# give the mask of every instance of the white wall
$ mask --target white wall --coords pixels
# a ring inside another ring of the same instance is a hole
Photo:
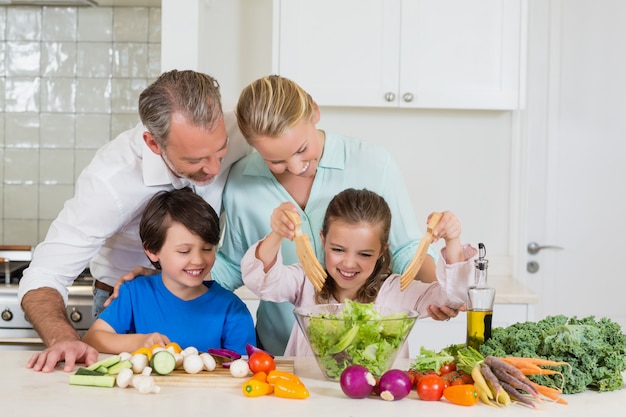
[[[428,213],[435,210],[452,210],[462,220],[464,240],[474,243],[484,242],[487,248],[491,273],[509,275],[511,250],[509,246],[511,215],[511,150],[513,141],[513,117],[511,112],[351,108],[322,108],[322,118],[319,127],[382,144],[390,150],[404,173],[417,217],[425,222]],[[199,49],[201,55],[194,68],[214,75],[220,83],[226,109],[233,107],[241,89],[251,81],[272,71],[271,60],[272,26],[271,0],[216,0],[206,3],[201,0],[194,0],[207,22],[201,23],[204,33],[189,41],[173,31],[168,33],[165,20],[177,18],[166,12],[169,3],[175,6],[176,0],[163,0],[163,37],[171,36],[179,38],[162,43],[162,69],[174,68],[183,63],[175,58],[180,53],[166,45],[181,45],[197,42],[207,47]]]

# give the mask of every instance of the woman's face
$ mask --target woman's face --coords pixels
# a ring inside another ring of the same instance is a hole
[[[276,177],[292,175],[303,177],[313,177],[316,172],[318,163],[322,155],[324,139],[323,132],[316,130],[316,121],[301,120],[283,135],[278,137],[262,136],[256,137],[252,143],[254,147],[264,160],[270,170]]]
[[[346,298],[355,299],[358,291],[372,274],[375,268],[377,261],[382,254],[384,249],[381,240],[381,229],[379,225],[366,222],[352,224],[339,220],[335,220],[330,224],[326,237],[322,236],[322,243],[325,253],[325,262],[327,271],[337,285],[338,291],[338,301],[343,302]]]

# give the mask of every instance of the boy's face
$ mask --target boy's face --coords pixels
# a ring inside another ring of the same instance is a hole
[[[205,242],[198,236],[192,233],[180,223],[174,222],[168,230],[164,244],[158,253],[145,252],[153,262],[159,261],[161,267],[164,284],[170,291],[182,299],[194,298],[206,291],[206,287],[201,283],[206,279],[210,279],[210,271],[215,261],[215,246]]]
[[[324,248],[326,269],[337,285],[338,289],[339,302],[343,302],[345,298],[355,299],[358,289],[362,287],[373,272],[378,259],[382,254],[384,249],[380,239],[381,231],[379,225],[363,222],[356,224],[350,224],[336,219],[330,226],[326,237],[322,236],[322,243]]]

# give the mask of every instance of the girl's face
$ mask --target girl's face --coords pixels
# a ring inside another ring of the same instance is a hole
[[[254,148],[258,151],[270,170],[276,177],[285,176],[313,177],[316,172],[318,163],[322,155],[324,139],[323,132],[316,130],[316,124],[320,113],[316,113],[314,120],[301,120],[283,135],[278,137],[262,136],[256,137],[252,143]]]
[[[365,221],[358,224],[350,224],[340,220],[335,220],[330,224],[326,237],[322,236],[321,238],[325,253],[326,270],[338,286],[337,301],[342,302],[347,298],[355,300],[357,292],[366,282],[373,272],[377,261],[383,253],[385,248],[381,242],[381,231],[380,226]]]
[[[198,236],[192,233],[188,229],[178,222],[173,222],[168,230],[164,244],[158,253],[146,252],[149,258],[154,262],[158,261],[161,265],[163,281],[166,287],[177,296],[182,299],[193,299],[208,290],[202,283],[209,274],[215,260],[215,249],[214,245],[206,243]]]

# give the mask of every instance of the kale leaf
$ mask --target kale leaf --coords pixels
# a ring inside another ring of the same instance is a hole
[[[564,365],[555,369],[563,373],[564,381],[563,392],[567,394],[581,392],[587,389],[606,391],[621,389],[624,383],[622,373],[626,368],[626,336],[622,331],[620,325],[608,318],[602,318],[596,321],[595,317],[591,316],[580,319],[561,315],[547,317],[537,322],[517,323],[507,327],[493,329],[491,338],[481,348],[482,355],[536,357],[567,362],[571,365],[571,369]],[[562,382],[560,376],[550,375],[528,377],[536,382],[546,385],[561,386]]]

